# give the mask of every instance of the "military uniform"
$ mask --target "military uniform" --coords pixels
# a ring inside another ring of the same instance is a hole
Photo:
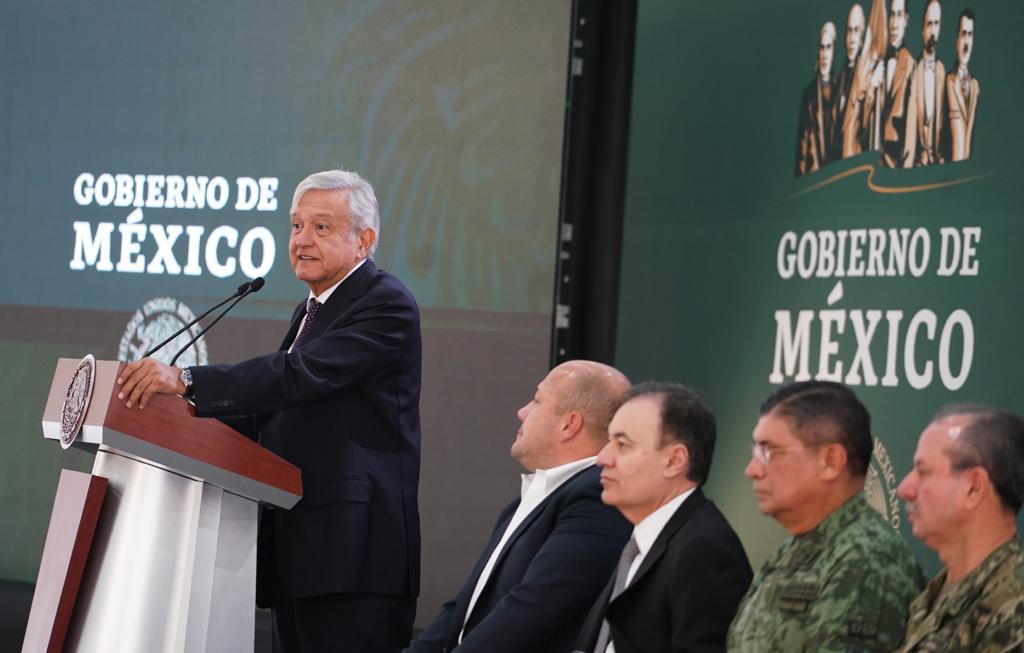
[[[1024,651],[1024,553],[1020,537],[1015,537],[996,549],[972,572],[942,594],[947,572],[943,570],[911,604],[905,642],[899,652],[957,652],[986,653]]]
[[[790,538],[769,557],[754,579],[730,627],[727,645],[729,651],[757,653],[807,651],[889,651],[902,641],[909,605],[924,585],[925,580],[919,565],[898,533],[858,494],[832,513],[812,531]]]

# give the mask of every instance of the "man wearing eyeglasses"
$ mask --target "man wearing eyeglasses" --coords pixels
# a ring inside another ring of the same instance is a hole
[[[863,489],[873,446],[868,411],[850,389],[838,383],[815,381],[784,385],[765,400],[753,433],[752,456],[744,474],[751,479],[760,512],[777,520],[792,536],[769,557],[754,579],[730,627],[728,646],[729,651],[854,650],[861,651],[890,651],[902,640],[909,603],[925,584],[920,567],[897,532],[864,500]]]

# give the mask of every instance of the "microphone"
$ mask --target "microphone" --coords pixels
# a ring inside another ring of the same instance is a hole
[[[243,285],[247,288],[236,296],[238,298],[230,297],[217,306],[219,306],[234,298],[234,302],[232,303],[204,328],[199,331],[195,336],[190,339],[186,345],[179,350],[171,360],[169,364],[173,367],[180,356],[186,351],[204,334],[211,328],[243,299],[248,295],[258,291],[265,285],[265,280],[262,276],[257,278],[248,283]],[[239,290],[242,291],[242,286],[239,286]]]
[[[252,286],[256,280],[248,281],[238,286],[236,290],[231,296],[220,302],[186,324],[180,329],[160,343],[145,353],[143,357],[148,357],[165,346],[174,339],[205,317],[214,310],[235,298],[241,296],[250,291]],[[263,277],[257,279],[260,283],[261,288],[263,284]]]

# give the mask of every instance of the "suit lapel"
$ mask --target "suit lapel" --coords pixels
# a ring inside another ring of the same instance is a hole
[[[942,67],[941,62],[936,59],[933,72],[934,84],[933,90],[934,96],[934,111],[931,123],[926,123],[926,89],[924,82],[927,72],[924,67],[923,56],[914,72],[913,86],[920,91],[915,93],[918,109],[919,141],[929,143],[933,153],[937,153],[939,146],[939,137],[942,120],[942,98],[945,94],[941,91],[944,87],[944,67]]]
[[[329,326],[350,307],[353,302],[365,294],[371,281],[377,274],[377,269],[371,260],[367,260],[364,264],[339,285],[325,303],[313,324],[309,336],[311,340],[323,334]]]
[[[354,272],[337,287],[320,310],[315,321],[311,326],[307,341],[322,335],[331,324],[350,306],[352,302],[365,294],[371,281],[377,274],[378,270],[372,260],[366,260],[360,268]],[[287,350],[296,337],[301,319],[306,313],[306,300],[299,305],[293,317],[292,322],[280,349]]]
[[[918,104],[918,123],[912,127],[918,131],[918,148],[921,149],[921,143],[926,142],[928,138],[928,129],[924,119],[929,115],[925,113],[925,64],[919,61],[918,68],[913,69],[913,80],[912,84],[914,89],[912,100]]]
[[[973,78],[970,82],[970,96],[968,101],[969,111],[969,116],[967,120],[967,127],[965,137],[965,154],[969,159],[971,152],[971,141],[975,119],[976,111],[978,103],[978,96],[980,92],[980,84]]]
[[[466,612],[481,573],[508,526],[521,500],[516,499],[503,510],[503,516],[496,525],[487,546],[476,563],[464,585],[456,604],[449,627],[449,643],[453,646],[457,643],[459,635],[467,618]],[[492,577],[494,572],[492,567]]]
[[[335,304],[343,307],[365,294],[371,281],[377,274],[378,270],[372,260],[368,259],[334,290],[324,307],[325,310]]]
[[[821,160],[818,165],[824,164],[825,129],[824,102],[824,84],[819,77],[817,81],[817,104],[816,115],[817,129],[815,133],[815,139]]]
[[[944,116],[944,94],[945,69],[941,62],[936,58],[934,74],[935,114],[933,117],[933,149],[937,157],[940,150],[940,141]]]
[[[495,548],[500,541],[516,511],[521,501],[517,499],[508,505],[504,511],[505,515],[496,526],[492,534],[492,536],[487,546],[470,575],[470,582],[466,585],[470,585],[474,588],[484,567],[491,556]]]
[[[663,528],[643,560],[635,575],[619,596],[625,595],[642,580],[657,563],[667,550],[668,544],[675,535],[684,525],[689,518],[707,500],[699,487],[679,507]]]
[[[911,65],[911,57],[908,50],[904,56],[898,57],[898,64],[897,68],[898,76],[901,81],[901,85],[905,86],[910,75],[908,71]]]
[[[308,300],[303,300],[296,308],[291,319],[289,328],[279,348],[279,351],[287,351],[297,334],[302,318],[306,313],[306,305]]]
[[[613,570],[607,583],[597,598],[591,611],[581,631],[581,643],[585,651],[593,651],[599,635],[602,624],[605,619],[616,577],[616,570]]]
[[[527,515],[512,534],[499,554],[492,571],[492,577],[517,540],[531,525],[555,498],[570,490],[573,484],[579,481],[582,476],[595,468],[592,464],[576,473],[559,486],[555,491],[550,494]]]
[[[496,558],[487,581],[481,591],[481,595],[473,609],[480,609],[482,596],[491,582],[500,572],[500,566],[517,540],[531,525],[555,498],[568,491],[589,471],[596,469],[592,464],[573,475],[550,494],[527,515],[510,536]],[[506,508],[507,516],[495,529],[488,547],[479,559],[465,587],[468,591],[464,601],[460,601],[452,620],[452,629],[458,628],[453,635],[456,639],[463,624],[473,615],[466,615],[466,608],[485,565],[508,527],[521,501],[516,500]]]
[[[952,84],[949,85],[952,91],[951,95],[957,106],[957,108],[965,123],[968,118],[968,109],[966,100],[963,95],[959,79],[954,77]]]

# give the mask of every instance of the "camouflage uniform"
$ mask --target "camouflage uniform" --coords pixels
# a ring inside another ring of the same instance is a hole
[[[769,557],[754,579],[730,627],[727,650],[752,653],[808,651],[889,651],[902,640],[910,602],[920,592],[925,580],[919,565],[898,533],[858,494],[832,513],[812,531],[790,538]]]
[[[955,585],[944,595],[940,595],[946,578],[946,570],[942,571],[911,605],[905,643],[900,652],[956,652],[989,653],[1009,651],[1024,651],[1024,551],[1019,537],[1015,537],[999,547],[979,566]]]

